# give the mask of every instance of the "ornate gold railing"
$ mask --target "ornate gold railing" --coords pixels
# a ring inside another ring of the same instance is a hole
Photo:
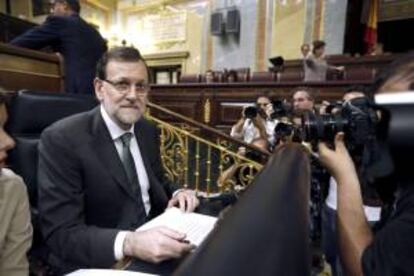
[[[204,193],[207,195],[232,191],[237,191],[242,190],[250,184],[263,165],[257,160],[253,160],[240,153],[240,147],[246,148],[247,153],[256,151],[256,156],[265,158],[259,158],[265,160],[266,154],[241,142],[239,142],[218,131],[209,131],[208,127],[200,126],[200,123],[193,124],[189,118],[187,121],[174,124],[164,121],[151,115],[150,110],[145,116],[157,124],[161,131],[161,155],[163,164],[168,178],[184,187],[193,189],[202,194]],[[151,103],[149,105],[151,109],[156,108],[165,109]],[[168,115],[175,115],[173,111],[168,111]]]

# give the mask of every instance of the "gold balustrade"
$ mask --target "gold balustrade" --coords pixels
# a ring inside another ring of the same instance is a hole
[[[202,194],[208,195],[243,189],[251,183],[256,173],[260,171],[263,165],[242,155],[237,153],[238,146],[221,138],[211,141],[197,135],[198,132],[196,128],[185,125],[176,126],[154,117],[147,113],[147,118],[156,123],[161,131],[161,157],[168,178],[174,182],[184,187],[193,189]]]

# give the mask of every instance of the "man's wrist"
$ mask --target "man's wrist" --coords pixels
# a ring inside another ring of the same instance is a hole
[[[117,235],[115,241],[114,250],[115,254],[115,258],[117,261],[121,260],[126,256],[130,256],[130,251],[129,246],[125,245],[127,244],[127,236],[128,236],[130,232],[128,231],[120,231]],[[124,249],[127,247],[127,250]]]
[[[122,258],[129,256],[132,256],[132,252],[131,245],[132,244],[130,239],[131,239],[132,232],[128,231],[123,231],[119,233],[123,235],[122,238],[123,238],[122,243]]]
[[[173,192],[172,197],[174,197],[181,192],[185,190],[186,189],[181,188],[179,189],[177,189],[177,190]]]
[[[335,180],[337,181],[338,185],[340,185],[344,183],[359,183],[358,177],[357,177],[356,173],[351,173],[348,171],[340,171],[335,174],[334,175]]]

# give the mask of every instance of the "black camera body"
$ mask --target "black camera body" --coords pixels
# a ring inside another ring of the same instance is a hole
[[[384,94],[379,94],[375,96],[375,100],[381,111],[381,120],[378,129],[378,138],[382,146],[383,153],[388,155],[390,163],[388,170],[393,172],[392,176],[399,185],[412,185],[414,177],[414,171],[412,167],[411,161],[414,155],[414,125],[413,121],[414,115],[414,91]]]
[[[326,115],[317,115],[310,113],[305,114],[302,119],[302,140],[310,142],[315,145],[318,141],[324,141],[332,144],[336,133],[341,131],[345,133],[345,143],[354,161],[358,160],[363,167],[364,173],[362,181],[367,181],[376,185],[376,180],[380,180],[388,176],[393,178],[395,183],[411,183],[414,178],[414,172],[410,161],[414,155],[414,125],[412,121],[414,117],[414,91],[397,94],[393,93],[375,95],[375,104],[366,98],[356,98],[348,102],[344,103],[339,113]]]
[[[251,119],[255,118],[257,116],[258,112],[258,108],[254,106],[249,106],[244,109],[244,113],[243,113],[246,118]]]
[[[332,143],[336,134],[344,131],[348,148],[350,150],[359,146],[366,145],[376,138],[376,131],[379,118],[378,119],[377,109],[373,103],[368,98],[360,97],[344,103],[341,106],[337,105],[334,107],[340,107],[339,113],[331,114],[317,115],[311,112],[305,113],[302,118],[303,140],[307,142],[314,142],[323,141]]]
[[[280,122],[276,125],[275,129],[275,133],[276,137],[287,137],[292,135],[294,131],[294,127],[293,125],[289,123]]]
[[[341,101],[337,101],[333,102],[329,103],[330,104],[326,106],[325,111],[326,114],[332,114],[335,109],[341,109],[344,103]]]
[[[279,119],[283,117],[287,117],[290,115],[291,111],[290,106],[289,106],[284,102],[280,100],[274,100],[276,101],[272,101],[273,112],[270,115],[270,119]]]

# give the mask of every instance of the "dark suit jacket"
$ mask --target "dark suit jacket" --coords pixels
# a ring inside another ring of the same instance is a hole
[[[68,17],[58,16],[49,16],[43,24],[28,31],[10,42],[11,44],[22,47],[33,49],[40,49],[50,45],[56,51],[62,54],[64,58],[65,78],[65,92],[72,93],[93,94],[93,79],[95,75],[96,64],[98,60],[106,50],[106,46],[105,42],[99,33],[89,24],[82,19],[78,15],[66,16]]]
[[[82,267],[110,267],[115,263],[114,252],[114,241],[119,230],[133,230],[138,227],[141,220],[137,217],[137,198],[133,196],[122,164],[98,107],[91,111],[66,118],[52,125],[43,132],[39,146],[39,167],[38,174],[39,196],[39,206],[42,230],[47,244],[51,250],[52,254],[51,262],[65,272]],[[158,129],[142,117],[135,126],[135,132],[144,163],[150,181],[151,217],[160,214],[166,207],[169,198],[178,187],[170,183],[165,177],[160,156],[160,144]]]

